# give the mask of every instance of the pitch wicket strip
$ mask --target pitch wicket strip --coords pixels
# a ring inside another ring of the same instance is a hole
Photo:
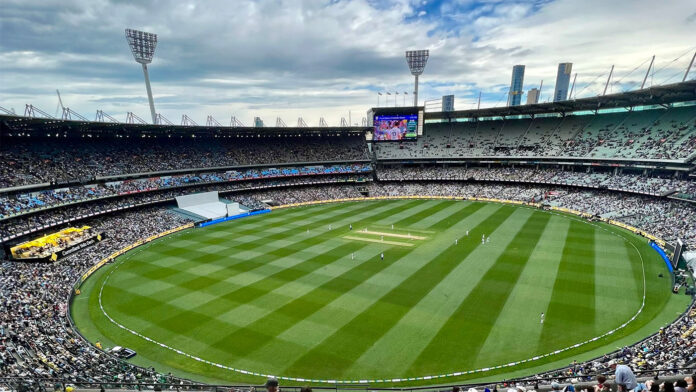
[[[375,235],[379,235],[387,237],[407,238],[410,239],[419,240],[423,240],[427,239],[427,237],[411,235],[407,234],[400,234],[383,232],[367,231],[358,231],[355,233],[364,234]]]
[[[352,236],[345,236],[341,238],[352,240],[355,240],[367,242],[381,243],[385,244],[411,247],[415,245],[412,243],[400,242],[396,241],[382,240],[369,238],[365,238]]]

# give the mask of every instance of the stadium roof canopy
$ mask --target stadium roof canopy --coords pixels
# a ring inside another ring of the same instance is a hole
[[[445,119],[491,117],[498,117],[555,113],[565,114],[570,112],[585,111],[593,111],[616,108],[626,108],[651,105],[666,105],[678,102],[696,101],[696,79],[684,82],[667,85],[649,87],[644,89],[620,93],[572,100],[515,106],[487,108],[446,112],[425,112],[425,119]]]
[[[25,136],[65,136],[74,137],[88,134],[95,136],[160,135],[182,137],[199,136],[238,137],[258,137],[362,134],[372,128],[362,126],[354,127],[240,127],[185,125],[158,125],[139,123],[125,123],[73,120],[39,117],[30,117],[2,114],[0,118],[0,135]],[[678,102],[696,101],[696,80],[674,84],[654,87],[628,92],[559,102],[447,112],[425,112],[425,118],[430,120],[445,119],[531,115],[585,111],[652,105],[667,105]],[[373,108],[373,110],[387,111],[405,109],[404,108]]]
[[[185,125],[159,125],[135,123],[124,123],[70,120],[36,117],[30,117],[7,115],[0,115],[0,134],[7,136],[61,136],[72,137],[83,136],[88,134],[94,137],[125,136],[139,136],[143,135],[179,137],[204,136],[216,137],[251,137],[304,136],[362,134],[370,128],[364,127],[240,127]]]

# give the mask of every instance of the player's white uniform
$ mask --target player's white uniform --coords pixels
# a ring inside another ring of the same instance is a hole
[[[545,315],[542,311],[540,318],[540,323],[542,324],[544,323]]]
[[[399,140],[401,135],[401,131],[400,128],[396,127],[393,127],[393,128],[389,130],[390,140]]]

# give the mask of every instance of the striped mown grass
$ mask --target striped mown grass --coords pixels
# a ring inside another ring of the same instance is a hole
[[[582,342],[620,326],[640,309],[645,289],[646,305],[636,320],[613,335],[554,356],[508,368],[436,380],[441,383],[530,369],[536,371],[611,350],[619,343],[645,336],[659,323],[671,321],[682,303],[672,298],[669,279],[656,277],[666,266],[644,240],[617,228],[585,222],[570,216],[510,205],[446,200],[393,200],[341,203],[278,210],[268,214],[176,234],[134,250],[90,278],[71,309],[79,328],[90,340],[130,347],[139,352],[133,362],[210,382],[260,382],[261,378],[237,373],[185,357],[125,331],[108,320],[99,305],[100,288],[103,308],[118,323],[177,350],[226,366],[281,376],[331,380],[379,380],[455,373],[520,361]],[[370,232],[397,234],[376,242],[355,240],[365,228]],[[415,242],[415,246],[401,246],[390,241]],[[412,231],[419,241],[402,237]],[[482,244],[483,234],[491,240]],[[541,324],[541,311],[547,315]]]

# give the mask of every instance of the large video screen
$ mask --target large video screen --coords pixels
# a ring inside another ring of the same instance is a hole
[[[413,139],[417,138],[418,114],[410,114],[406,115],[374,115],[374,130],[373,141],[398,141],[408,139]]]

